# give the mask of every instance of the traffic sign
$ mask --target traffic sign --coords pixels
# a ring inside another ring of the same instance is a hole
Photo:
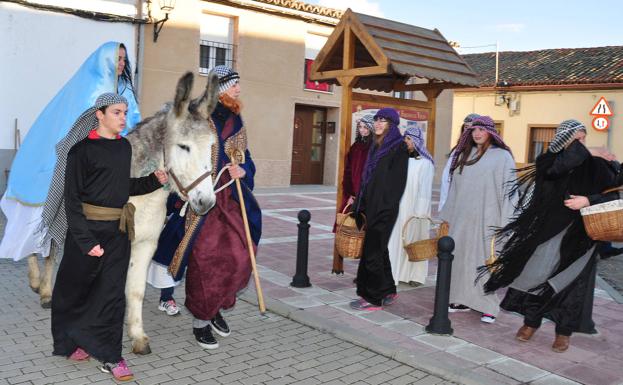
[[[599,131],[603,131],[607,130],[609,126],[609,122],[608,118],[601,116],[597,117],[595,117],[592,122],[592,125],[595,130]]]
[[[597,116],[612,116],[613,114],[612,110],[608,104],[605,98],[605,97],[602,96],[597,103],[593,108],[590,114],[590,115]]]

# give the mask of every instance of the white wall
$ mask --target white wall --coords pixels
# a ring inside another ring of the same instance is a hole
[[[14,121],[17,117],[22,139],[26,136],[28,130],[40,112],[93,51],[103,43],[109,41],[120,41],[126,45],[133,69],[136,65],[135,44],[136,38],[135,25],[127,23],[117,23],[101,22],[55,12],[43,11],[8,3],[0,3],[0,93],[0,150],[14,150]],[[119,14],[127,15],[129,0],[118,0]],[[49,4],[62,5],[62,0],[44,2]],[[0,168],[9,167],[4,160],[0,160]],[[114,5],[115,1],[107,1],[106,3]],[[114,7],[105,11],[112,11]]]

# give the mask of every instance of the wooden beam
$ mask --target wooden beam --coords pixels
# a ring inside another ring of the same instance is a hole
[[[338,70],[324,71],[315,73],[310,76],[310,79],[316,81],[335,79],[339,77],[350,77],[354,76],[361,77],[366,76],[385,75],[390,73],[388,67],[378,66],[374,66],[372,67],[362,67]]]
[[[340,209],[343,193],[342,188],[342,181],[344,173],[345,159],[351,144],[352,118],[352,87],[359,78],[352,76],[339,77],[338,80],[342,88],[342,94],[340,116],[340,127],[338,159],[338,176],[336,204],[336,214]],[[343,258],[336,253],[334,248],[334,255],[332,272],[338,274],[343,273]]]
[[[423,90],[422,91],[425,95],[427,98],[429,102],[435,102],[436,98],[440,95],[443,90],[443,88],[435,87]]]
[[[431,155],[434,157],[435,149],[435,142],[436,120],[436,98],[438,94],[434,96],[434,92],[429,90],[429,94],[426,95],[428,99],[430,106],[429,120],[429,124],[427,128],[426,139],[426,145]]]
[[[353,99],[358,101],[369,102],[388,105],[395,105],[407,108],[414,108],[430,109],[432,104],[428,101],[424,101],[409,99],[400,99],[392,97],[381,95],[371,94],[357,93],[353,93]]]
[[[453,89],[460,88],[471,88],[467,86],[454,83],[443,83],[439,82],[431,83],[405,84],[398,80],[394,85],[394,91],[426,91],[434,89],[445,89],[449,88]]]

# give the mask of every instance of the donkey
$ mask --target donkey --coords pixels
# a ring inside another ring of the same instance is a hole
[[[170,190],[186,197],[190,206],[197,214],[204,215],[214,206],[216,199],[210,175],[214,173],[216,165],[212,163],[212,152],[217,151],[218,141],[210,115],[216,106],[218,99],[218,76],[213,73],[209,75],[205,90],[199,98],[191,100],[190,95],[193,83],[193,74],[189,71],[178,80],[174,102],[167,105],[153,116],[145,119],[126,137],[132,146],[132,155],[131,176],[136,177],[146,175],[156,169],[165,167],[170,173]],[[132,342],[132,352],[139,354],[147,354],[151,352],[148,336],[144,333],[142,317],[142,304],[145,291],[147,271],[152,257],[156,249],[158,238],[165,220],[167,191],[160,189],[150,194],[130,198],[130,202],[136,207],[135,222],[135,238],[132,242],[130,262],[126,284],[127,316],[128,334]],[[44,275],[39,279],[40,274],[36,256],[29,256],[29,275],[31,288],[38,289],[43,307],[50,307],[52,284],[53,256],[45,259]]]

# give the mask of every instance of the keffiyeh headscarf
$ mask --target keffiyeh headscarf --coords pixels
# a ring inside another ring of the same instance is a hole
[[[476,118],[480,117],[480,115],[475,113],[470,113],[472,114],[468,114],[464,119],[463,124],[464,129],[470,128],[473,122]]]
[[[356,141],[365,143],[369,141],[369,138],[373,137],[374,127],[374,119],[373,121],[374,116],[372,114],[368,114],[357,120],[356,125]],[[367,127],[369,131],[369,135],[366,137],[362,136],[359,130],[359,124],[362,124]]]
[[[115,104],[128,104],[126,98],[116,93],[104,93],[97,98],[94,106],[83,112],[73,125],[68,133],[56,146],[56,152],[57,158],[50,188],[45,203],[42,214],[42,226],[41,230],[45,232],[42,244],[47,245],[50,241],[55,248],[57,257],[62,256],[62,250],[68,226],[65,209],[64,189],[65,175],[68,154],[71,148],[77,143],[87,137],[90,131],[96,129],[99,125],[96,115],[96,111],[102,108]]]
[[[219,94],[223,93],[238,82],[239,82],[240,77],[238,73],[229,67],[224,65],[215,66],[212,70],[217,74],[219,81]]]
[[[478,116],[472,121],[470,126],[465,128],[453,153],[451,165],[450,169],[452,174],[459,162],[459,158],[465,149],[467,147],[473,131],[476,127],[486,130],[491,136],[491,143],[500,148],[507,150],[512,154],[511,150],[504,142],[495,128],[495,124],[491,117],[487,116]]]
[[[388,130],[379,148],[374,144],[370,146],[362,179],[362,185],[365,186],[370,179],[380,159],[386,155],[403,141],[403,139],[398,126],[400,122],[400,117],[398,112],[392,108],[382,108],[375,114],[374,119],[383,118],[387,120],[389,124]]]
[[[434,160],[424,144],[424,140],[422,130],[418,127],[411,127],[405,131],[405,137],[409,137],[413,142],[415,146],[416,151],[424,158],[430,160],[434,165]]]
[[[569,144],[574,140],[574,136],[578,131],[582,131],[586,132],[586,128],[582,123],[577,120],[573,119],[569,119],[564,121],[557,127],[555,135],[553,139],[549,144],[548,151],[553,153],[557,153],[561,151]]]

